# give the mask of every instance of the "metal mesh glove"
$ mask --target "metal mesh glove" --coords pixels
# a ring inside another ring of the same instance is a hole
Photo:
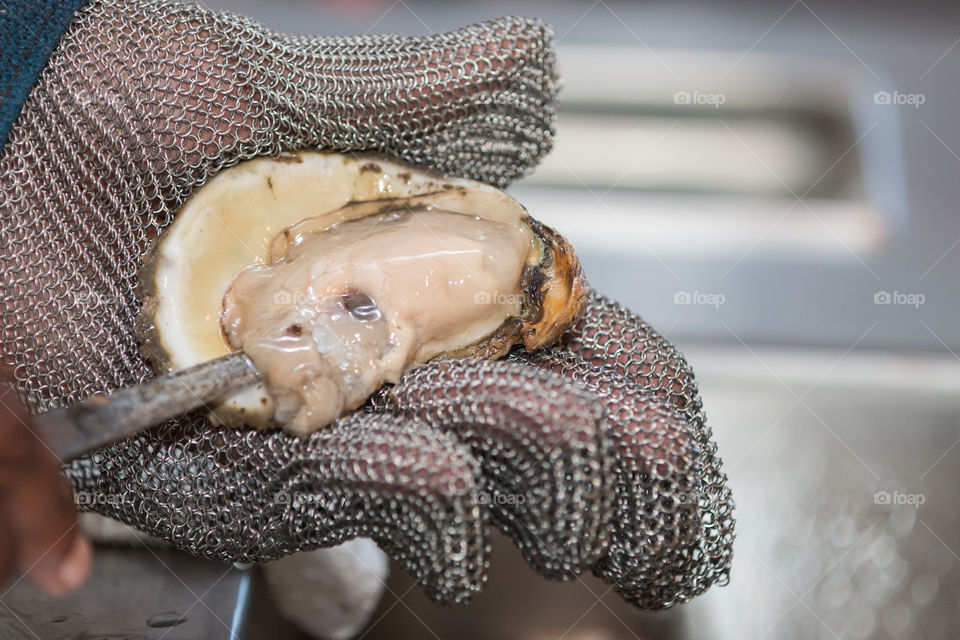
[[[260,561],[361,536],[373,538],[439,601],[462,601],[482,586],[488,559],[487,531],[491,521],[512,536],[531,565],[548,577],[568,578],[589,567],[639,605],[655,609],[679,602],[726,578],[732,534],[731,504],[688,367],[672,348],[634,316],[597,296],[586,317],[561,346],[534,356],[516,354],[513,362],[448,362],[425,365],[373,398],[366,408],[303,441],[279,432],[214,428],[198,413],[112,446],[66,468],[83,505],[140,528],[192,553],[224,561]],[[133,336],[137,271],[144,251],[190,192],[218,170],[247,158],[294,149],[378,150],[455,174],[503,185],[530,168],[551,144],[556,80],[549,30],[537,21],[507,18],[439,36],[317,39],[280,36],[241,18],[167,2],[93,1],[71,25],[27,102],[0,160],[0,297],[3,301],[0,352],[15,367],[20,392],[34,411],[70,403],[153,376]]]

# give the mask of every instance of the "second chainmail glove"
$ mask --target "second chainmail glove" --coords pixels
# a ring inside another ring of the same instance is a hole
[[[488,561],[490,523],[510,534],[531,566],[547,577],[565,579],[589,568],[642,608],[662,608],[688,599],[728,576],[733,532],[732,503],[689,368],[672,346],[631,313],[595,293],[583,320],[554,349],[497,362],[436,362],[411,371],[398,386],[383,390],[363,409],[305,440],[282,433],[212,427],[199,413],[109,447],[68,466],[67,473],[95,510],[133,525],[194,554],[224,561],[261,561],[362,536],[371,538],[419,579],[429,596],[448,602],[464,601],[482,586]],[[503,185],[528,171],[551,146],[557,81],[549,29],[536,20],[507,18],[436,36],[313,39],[278,35],[247,20],[166,1],[107,0],[90,3],[71,25],[27,101],[0,160],[0,296],[2,307],[0,354],[15,367],[19,391],[35,412],[148,379],[153,375],[134,337],[137,274],[143,253],[189,194],[220,169],[248,158],[307,148],[380,151],[447,172]]]

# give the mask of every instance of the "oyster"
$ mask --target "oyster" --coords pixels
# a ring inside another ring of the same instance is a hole
[[[563,237],[532,219],[518,202],[496,188],[470,180],[451,178],[378,157],[303,152],[274,159],[260,158],[224,171],[191,196],[148,255],[141,276],[139,332],[147,354],[160,370],[179,370],[243,348],[264,376],[261,384],[232,396],[213,410],[214,420],[233,425],[278,426],[302,435],[323,427],[344,411],[356,408],[384,382],[396,382],[409,367],[440,357],[498,358],[518,343],[530,351],[554,342],[579,314],[588,288],[575,255]]]

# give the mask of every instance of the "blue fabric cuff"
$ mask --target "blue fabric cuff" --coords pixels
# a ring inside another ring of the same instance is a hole
[[[0,0],[0,148],[6,144],[10,130],[20,113],[23,105],[38,77],[78,9],[82,8],[89,0]]]

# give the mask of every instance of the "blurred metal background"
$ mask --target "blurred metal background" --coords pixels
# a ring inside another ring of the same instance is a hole
[[[503,14],[538,15],[554,26],[566,84],[556,157],[516,193],[547,185],[577,201],[552,214],[550,194],[524,200],[542,218],[567,221],[574,213],[599,235],[616,224],[618,232],[579,243],[593,281],[665,329],[677,322],[674,335],[728,342],[731,330],[748,342],[848,347],[876,320],[880,321],[858,346],[940,351],[960,346],[953,282],[960,266],[960,252],[948,251],[960,234],[957,208],[960,131],[953,125],[960,93],[959,6],[936,2],[859,4],[854,2],[728,2],[510,1],[460,2],[367,0],[359,4],[302,1],[206,0],[205,6],[245,13],[283,32],[349,34],[370,32],[428,33]],[[717,310],[698,304],[679,310],[672,299],[677,291],[724,293],[727,303]],[[921,309],[873,305],[874,292],[925,293]],[[922,94],[923,104],[877,104],[876,92],[891,93],[891,102]],[[676,92],[700,93],[701,104],[675,103]],[[726,98],[716,109],[707,100],[711,94]],[[606,126],[621,135],[600,135]]]

